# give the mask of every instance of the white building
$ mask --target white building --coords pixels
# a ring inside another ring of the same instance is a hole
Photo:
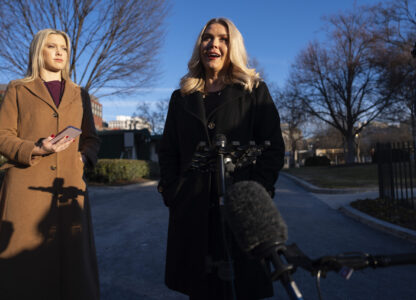
[[[116,116],[116,120],[114,121],[109,121],[108,124],[108,128],[111,129],[126,129],[126,130],[130,129],[134,129],[138,130],[147,128],[151,133],[151,128],[150,123],[139,117],[123,116]]]

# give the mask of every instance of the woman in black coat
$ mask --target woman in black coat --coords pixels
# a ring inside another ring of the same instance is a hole
[[[190,163],[199,142],[204,141],[209,146],[213,145],[216,135],[221,134],[225,135],[228,141],[239,141],[241,145],[247,145],[251,141],[261,144],[268,139],[272,144],[257,160],[256,164],[233,173],[234,181],[245,180],[254,180],[262,184],[270,194],[274,195],[274,186],[283,163],[284,153],[284,144],[281,132],[279,115],[265,83],[261,81],[258,74],[247,66],[247,56],[241,34],[232,22],[224,18],[210,20],[201,31],[188,66],[190,72],[181,79],[181,88],[172,94],[167,118],[159,152],[161,179],[158,189],[170,211],[165,279],[168,287],[179,292],[189,295],[191,299],[232,299],[232,284],[218,276],[219,262],[226,259],[220,222],[216,176],[211,172],[201,172],[189,169]],[[225,235],[229,245],[234,265],[236,299],[258,299],[273,296],[273,289],[264,262],[249,257],[239,249],[227,228]]]

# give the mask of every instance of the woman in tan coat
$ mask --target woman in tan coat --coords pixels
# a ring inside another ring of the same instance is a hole
[[[88,196],[83,174],[84,165],[94,166],[99,142],[94,126],[89,95],[71,81],[69,74],[70,46],[69,36],[58,30],[46,29],[38,32],[31,43],[27,76],[23,79],[11,82],[8,86],[5,96],[0,108],[0,153],[9,160],[2,168],[7,170],[0,192],[0,296],[1,300],[16,299],[80,299],[90,300],[99,299],[99,288],[97,264]],[[51,143],[52,137],[69,125],[82,129],[82,134],[74,139],[65,137],[55,144]]]

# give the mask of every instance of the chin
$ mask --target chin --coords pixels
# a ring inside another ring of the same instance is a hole
[[[223,69],[222,66],[212,65],[207,67],[209,68],[208,69],[212,71],[217,72],[221,71]]]

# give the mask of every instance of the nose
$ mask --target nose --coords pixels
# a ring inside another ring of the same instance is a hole
[[[219,39],[218,38],[214,38],[213,40],[212,38],[210,45],[209,44],[210,48],[218,48],[219,43]]]

